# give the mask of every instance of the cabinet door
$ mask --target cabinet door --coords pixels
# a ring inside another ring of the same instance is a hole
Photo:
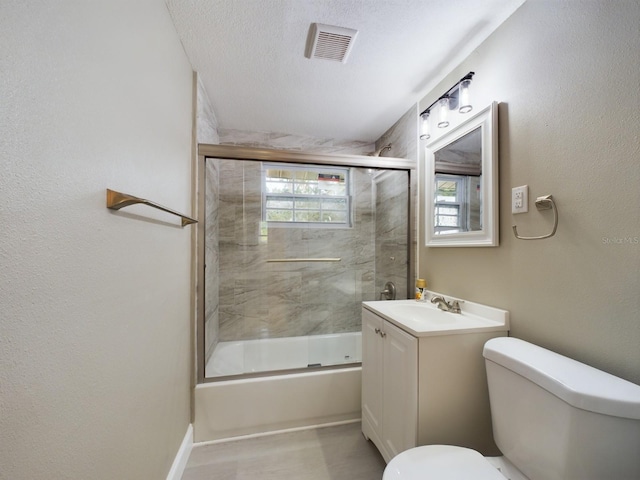
[[[383,335],[384,360],[383,367],[383,416],[382,425],[384,449],[389,458],[383,453],[387,462],[397,454],[417,445],[417,435],[418,413],[417,409],[418,365],[418,345],[417,338],[405,332],[384,320],[382,331]]]
[[[383,340],[381,336],[383,319],[363,308],[362,313],[362,426],[363,434],[381,448],[382,409],[383,393],[382,385],[383,379]]]

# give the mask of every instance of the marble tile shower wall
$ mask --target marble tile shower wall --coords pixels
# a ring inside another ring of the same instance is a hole
[[[205,234],[206,239],[205,246],[205,303],[204,307],[205,321],[205,358],[207,362],[219,340],[219,276],[220,268],[218,244],[219,240],[218,226],[219,198],[219,177],[218,164],[214,162],[207,162],[205,178],[205,197],[206,201]]]
[[[197,89],[196,112],[196,138],[198,144],[216,144],[220,141],[218,133],[218,122],[211,103],[203,84],[200,76],[196,74],[197,76]]]
[[[406,172],[386,171],[375,178],[376,188],[375,256],[376,280],[376,288],[378,292],[382,291],[386,282],[390,281],[394,283],[398,299],[406,298],[407,288],[408,246],[408,217],[407,213],[408,199],[408,176]]]
[[[204,339],[205,362],[208,361],[218,341],[219,322],[218,317],[218,250],[212,246],[217,244],[217,231],[214,227],[217,222],[217,214],[218,176],[215,166],[211,166],[212,170],[206,173],[205,196],[208,200],[206,208],[206,234],[212,241],[205,244],[205,262],[208,267],[205,271],[205,288],[209,288],[204,295],[211,300],[205,303]],[[206,92],[200,76],[196,74],[197,78],[196,119],[196,139],[198,144],[219,144],[218,123],[214,113],[213,108]]]
[[[311,137],[273,132],[252,132],[230,129],[218,129],[221,145],[236,145],[265,148],[300,151],[309,153],[365,155],[374,151],[374,144],[369,142],[349,141],[337,141],[332,139]]]
[[[410,188],[412,194],[411,203],[413,207],[413,220],[411,226],[404,222],[388,229],[389,237],[384,240],[380,237],[377,245],[376,266],[376,272],[384,272],[384,275],[378,275],[378,286],[382,287],[386,281],[393,281],[396,285],[398,299],[413,295],[413,278],[410,285],[407,285],[407,277],[406,273],[399,274],[400,268],[398,257],[394,252],[407,251],[398,244],[397,251],[394,238],[406,242],[406,235],[394,235],[393,230],[409,232],[410,243],[409,250],[413,253],[417,252],[418,238],[418,231],[416,226],[420,224],[418,217],[418,199],[418,176],[415,171],[412,176]],[[376,141],[375,148],[378,149],[390,143],[392,146],[391,150],[385,152],[382,156],[389,156],[413,160],[417,166],[419,159],[418,105],[416,104],[407,110],[403,116]],[[394,188],[387,187],[379,195],[377,208],[380,215],[380,208],[384,205],[390,205],[389,201],[394,199]],[[417,270],[416,255],[407,257],[407,268],[414,277]],[[406,214],[401,217],[394,217],[398,220],[408,218]],[[402,198],[407,199],[406,191]],[[397,209],[398,203],[392,203]],[[398,194],[402,190],[397,190]]]
[[[237,194],[251,183],[260,185],[260,173],[238,165],[238,161],[228,161],[226,174],[231,174],[232,182],[227,180],[213,163],[208,167],[207,194],[206,302],[205,345],[207,360],[218,341],[350,331],[360,329],[360,301],[377,298],[384,282],[393,280],[402,296],[406,283],[406,273],[400,271],[406,258],[406,241],[395,236],[405,227],[393,223],[399,218],[406,219],[406,214],[399,215],[387,200],[398,200],[396,189],[405,184],[397,177],[379,178],[377,187],[380,197],[374,208],[370,176],[359,171],[356,199],[355,228],[350,230],[292,229],[271,229],[264,238],[259,235],[257,220],[240,220],[241,212],[261,215],[259,189],[240,203]],[[286,134],[251,132],[216,128],[219,141],[208,140],[213,143],[338,154],[364,155],[375,150],[375,144],[362,142],[345,142]],[[264,258],[309,257],[314,256],[342,257],[341,263],[265,263]],[[404,157],[411,148],[408,142],[386,137],[398,147],[403,146],[403,152],[393,152],[394,156]],[[406,129],[407,119],[400,128],[391,128],[392,138]],[[376,286],[375,271],[384,272]],[[375,214],[381,223],[376,229],[374,222]],[[267,290],[259,290],[257,285],[266,286]],[[393,175],[407,176],[397,172]],[[222,210],[225,216],[219,219]]]
[[[261,208],[261,162],[229,160],[217,160],[220,178],[218,203],[219,293],[219,340],[223,341],[295,336],[356,331],[360,329],[360,301],[375,299],[375,234],[372,177],[364,170],[354,170],[355,190],[354,228],[347,229],[297,228],[270,227],[264,236],[260,230]],[[301,262],[289,263],[267,262],[267,259],[294,258],[341,257],[341,262]]]

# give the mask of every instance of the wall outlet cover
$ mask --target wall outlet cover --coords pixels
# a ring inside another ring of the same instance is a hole
[[[512,188],[512,214],[527,213],[528,211],[528,184],[523,186],[515,187]]]

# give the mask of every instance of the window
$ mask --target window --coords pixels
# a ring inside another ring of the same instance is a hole
[[[467,217],[465,209],[466,201],[466,193],[464,177],[456,175],[450,175],[436,174],[434,230],[436,234],[451,233],[466,231]]]
[[[265,164],[263,166],[263,221],[275,224],[290,224],[351,226],[351,208],[349,180],[349,169],[330,166],[326,167],[316,166],[294,166],[286,164]]]

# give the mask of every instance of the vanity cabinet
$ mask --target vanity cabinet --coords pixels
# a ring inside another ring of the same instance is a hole
[[[460,331],[463,333],[439,332],[418,332],[402,328],[403,324],[362,306],[362,430],[364,435],[376,445],[386,462],[402,451],[419,445],[436,444],[458,445],[474,449],[485,455],[500,455],[493,439],[485,367],[482,352],[485,342],[491,338],[508,335],[507,327],[502,331]]]
[[[418,342],[416,338],[367,310],[363,309],[362,322],[363,333],[362,338],[362,426],[364,435],[376,445],[387,462],[395,455],[411,447],[416,445],[417,424],[413,415],[407,412],[417,412],[417,396]]]

